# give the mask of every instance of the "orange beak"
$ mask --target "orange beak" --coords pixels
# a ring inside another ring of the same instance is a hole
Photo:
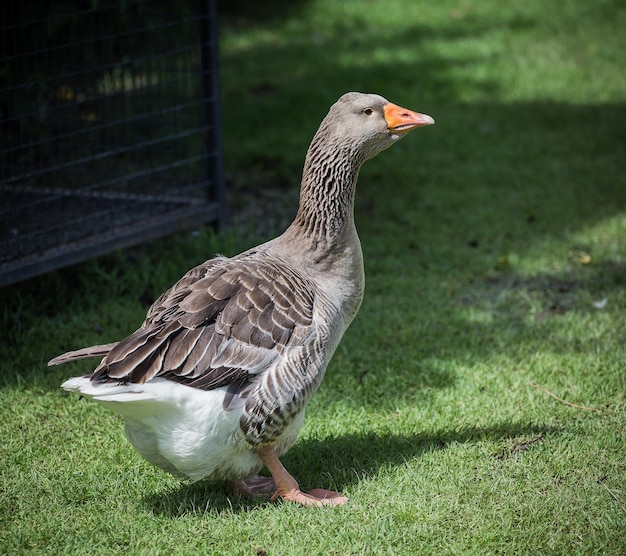
[[[384,108],[384,117],[387,122],[389,131],[399,134],[404,134],[418,127],[435,124],[435,120],[430,116],[419,113],[403,108],[392,103],[388,103]]]

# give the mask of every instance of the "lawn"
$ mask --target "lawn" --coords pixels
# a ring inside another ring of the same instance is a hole
[[[236,2],[222,5],[222,76],[225,164],[232,205],[232,229],[218,236],[208,229],[179,235],[0,290],[2,337],[0,368],[0,554],[361,554],[626,554],[626,108],[626,8],[620,0],[570,0],[511,2],[485,0],[401,1],[270,0],[262,3]],[[378,92],[397,104],[432,115],[437,125],[416,131],[362,168],[357,195],[356,217],[365,257],[367,288],[362,310],[345,336],[309,409],[301,437],[283,461],[304,488],[320,487],[340,489],[351,498],[345,507],[316,509],[235,499],[223,483],[185,484],[144,462],[125,439],[121,420],[95,404],[78,400],[58,388],[65,378],[90,371],[88,362],[47,369],[46,361],[65,350],[118,339],[138,327],[150,302],[188,268],[218,252],[231,255],[277,233],[295,212],[300,171],[306,147],[331,102],[347,90]]]

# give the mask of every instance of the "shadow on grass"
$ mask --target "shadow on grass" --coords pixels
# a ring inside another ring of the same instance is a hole
[[[384,434],[347,435],[322,439],[307,439],[299,442],[282,460],[286,467],[299,482],[304,491],[314,488],[331,488],[343,491],[351,489],[361,481],[375,475],[382,467],[400,465],[407,461],[438,450],[445,450],[450,444],[486,441],[497,441],[507,445],[506,449],[492,455],[501,459],[520,450],[520,446],[529,446],[545,435],[556,431],[552,427],[528,424],[505,423],[489,427],[469,427],[459,430],[444,430],[431,434],[400,435]],[[150,511],[174,518],[186,515],[213,511],[219,513],[226,511],[242,512],[253,510],[268,502],[262,499],[243,499],[233,496],[225,483],[201,481],[193,484],[183,484],[176,490],[163,494],[144,496],[143,503]]]
[[[589,267],[572,269],[572,271],[553,274],[546,273],[525,277],[510,273],[493,274],[471,285],[464,300],[466,306],[488,307],[500,304],[511,309],[517,304],[529,303],[520,298],[531,298],[541,309],[535,316],[535,320],[540,321],[574,311],[580,314],[595,313],[607,306],[608,300],[617,292],[621,293],[626,285],[626,264],[614,261],[601,261]]]
[[[218,9],[221,20],[228,20],[230,25],[239,29],[248,29],[258,27],[262,27],[270,23],[301,15],[301,13],[310,2],[310,0],[266,0],[260,4],[257,0],[229,0],[218,3]]]

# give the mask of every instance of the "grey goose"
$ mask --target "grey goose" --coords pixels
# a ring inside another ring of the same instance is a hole
[[[127,439],[147,461],[171,473],[195,481],[208,477],[230,481],[235,492],[244,495],[263,495],[309,505],[341,505],[348,500],[338,492],[318,488],[304,494],[279,459],[293,445],[303,424],[306,405],[318,388],[337,345],[360,307],[364,290],[363,258],[353,214],[356,183],[361,165],[417,127],[434,124],[432,117],[399,107],[379,95],[350,92],[340,97],[324,118],[308,149],[302,177],[299,206],[295,219],[282,235],[233,257],[215,257],[190,270],[155,301],[139,329],[118,342],[71,351],[49,361],[50,366],[93,356],[102,360],[92,373],[67,380],[61,387],[97,402],[124,417]],[[265,465],[272,477],[258,474]]]

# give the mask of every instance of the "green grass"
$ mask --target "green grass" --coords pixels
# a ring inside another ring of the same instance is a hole
[[[357,221],[366,259],[367,289],[362,309],[336,353],[321,388],[310,405],[301,438],[283,461],[305,487],[341,488],[352,500],[344,508],[318,509],[235,500],[222,483],[184,484],[143,462],[125,439],[121,420],[92,403],[78,402],[57,387],[64,378],[90,370],[83,364],[47,369],[44,362],[64,350],[119,338],[138,326],[150,301],[191,266],[219,251],[230,255],[264,238],[250,235],[250,229],[272,230],[274,219],[217,237],[208,231],[179,236],[42,277],[1,291],[3,340],[0,349],[0,553],[323,554],[626,554],[626,137],[625,10],[621,1],[436,2],[280,1],[229,10],[222,17],[222,74],[226,167],[234,202],[242,206],[279,188],[292,203],[306,146],[329,105],[346,90],[378,91],[392,101],[432,115],[438,124],[415,132],[363,168],[357,196]]]

